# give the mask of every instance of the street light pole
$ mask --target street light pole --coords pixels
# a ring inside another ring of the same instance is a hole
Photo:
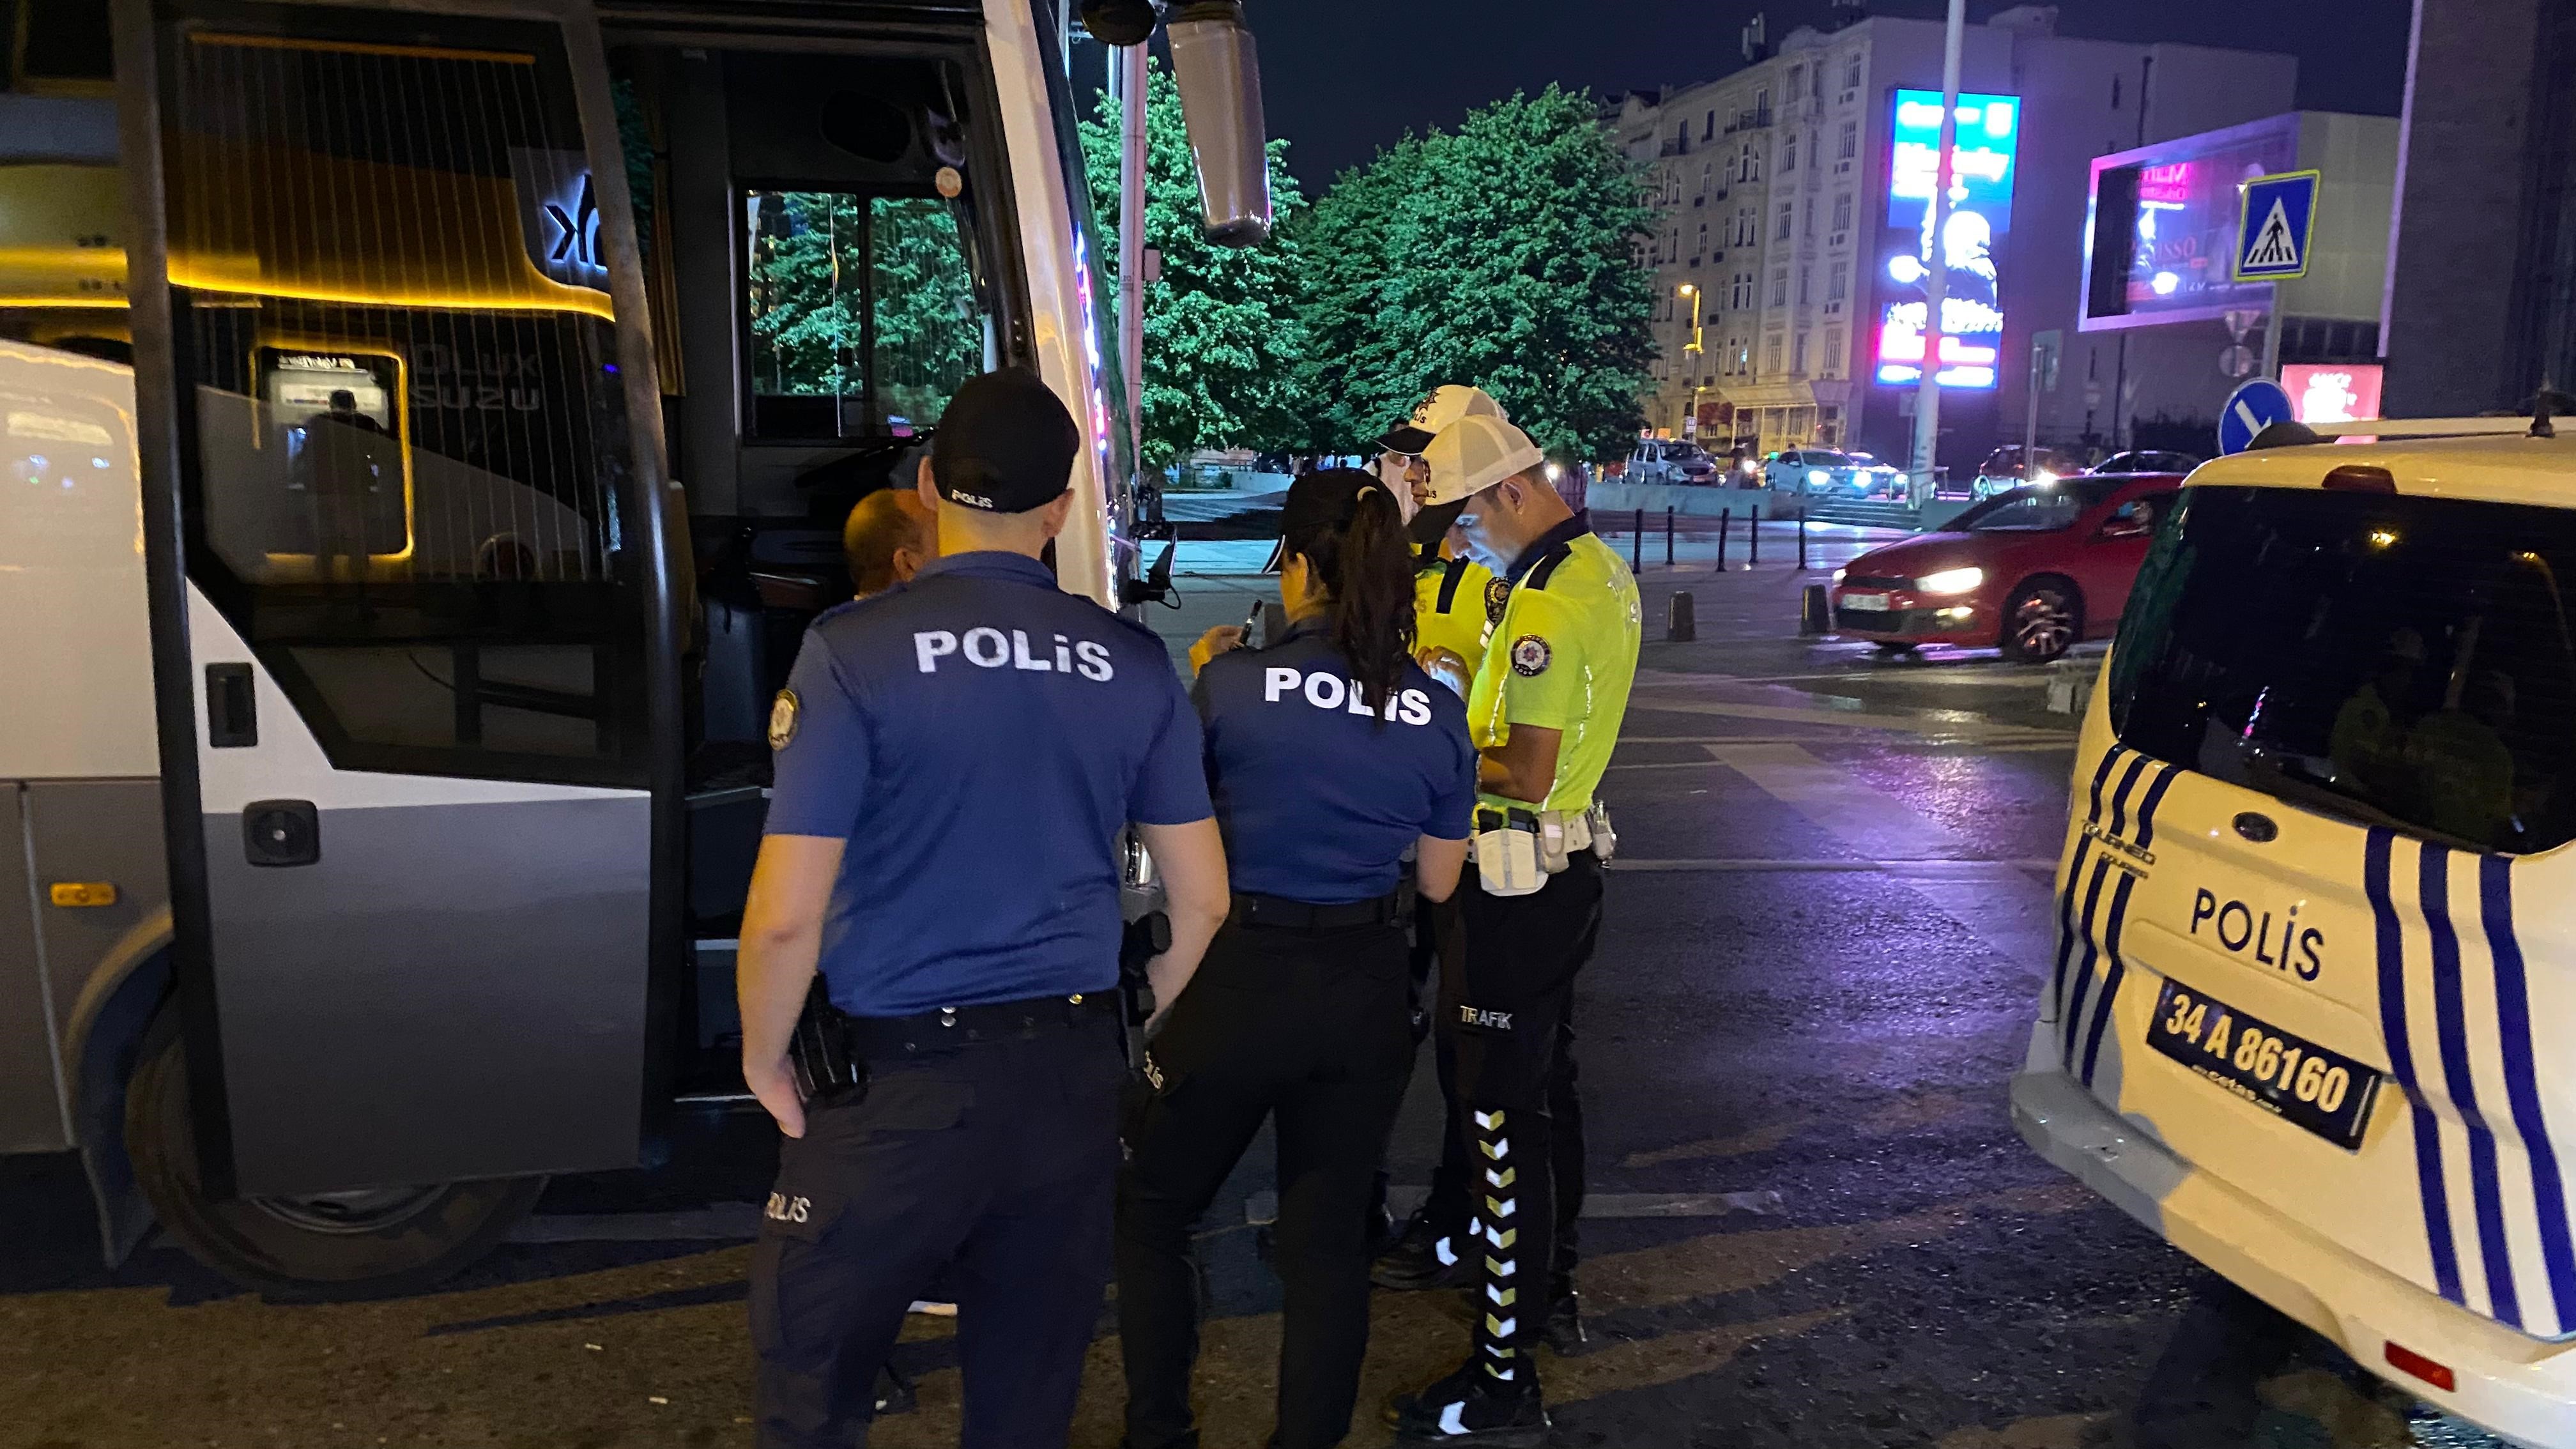
[[[1933,479],[1939,427],[1939,353],[1947,279],[1946,230],[1954,181],[1953,158],[1965,22],[1965,0],[1949,0],[1944,42],[1942,110],[1938,129],[1934,189],[1927,211],[1929,226],[1929,269],[1925,284],[1926,318],[1922,333],[1924,351],[1920,371],[1914,463],[1923,489],[1928,492]]]
[[[1676,295],[1689,299],[1692,308],[1689,338],[1683,349],[1686,358],[1695,359],[1704,354],[1701,319],[1701,292],[1693,283],[1685,282],[1678,286]],[[1694,360],[1691,375],[1692,379],[1686,426],[1681,431],[1686,436],[1696,436],[1697,401],[1701,388],[1697,366]]]

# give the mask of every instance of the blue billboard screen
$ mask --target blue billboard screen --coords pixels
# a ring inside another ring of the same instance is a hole
[[[1951,208],[1941,243],[1947,268],[1937,381],[1947,387],[1992,388],[1996,385],[2004,322],[1997,269],[2008,239],[2021,105],[2017,97],[1966,93],[1958,96],[1953,147]],[[1881,312],[1875,377],[1883,384],[1917,384],[1921,376],[1928,309],[1925,294],[1932,260],[1931,203],[1937,183],[1941,96],[1937,91],[1901,89],[1894,93],[1886,239],[1881,249]]]

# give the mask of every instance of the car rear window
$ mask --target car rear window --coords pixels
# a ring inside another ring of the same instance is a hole
[[[2576,636],[2566,593],[2576,582],[2576,512],[2520,505],[2346,492],[2189,488],[2154,544],[2126,610],[2107,679],[2107,703],[2122,742],[2155,757],[2310,808],[2477,850],[2529,854],[2576,840],[2576,755],[2567,742],[2576,717]]]

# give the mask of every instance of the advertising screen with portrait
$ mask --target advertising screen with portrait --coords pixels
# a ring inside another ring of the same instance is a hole
[[[1960,93],[1951,156],[1951,208],[1939,240],[1946,269],[1937,380],[1946,387],[1990,389],[1996,386],[2004,320],[1998,273],[2010,230],[2021,103],[2015,96]],[[1938,178],[1941,95],[1935,91],[1900,89],[1894,93],[1886,234],[1880,250],[1882,304],[1875,376],[1881,384],[1914,384],[1921,378],[1928,307],[1926,291],[1934,254],[1932,201]]]

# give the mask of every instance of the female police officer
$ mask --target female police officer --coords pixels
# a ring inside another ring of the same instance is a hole
[[[1368,1209],[1374,1172],[1404,1089],[1414,1048],[1407,1020],[1407,950],[1395,909],[1402,855],[1414,848],[1419,891],[1436,900],[1452,893],[1464,860],[1476,765],[1460,699],[1413,663],[1413,566],[1399,506],[1385,485],[1360,470],[1332,469],[1300,477],[1284,502],[1281,589],[1292,627],[1273,647],[1235,653],[1236,631],[1214,630],[1193,653],[1208,775],[1233,882],[1232,912],[1152,1047],[1130,1120],[1117,1216],[1118,1306],[1128,1387],[1127,1449],[1195,1444],[1188,1394],[1199,1302],[1189,1232],[1267,1115],[1276,1115],[1279,1209],[1274,1260],[1286,1294],[1274,1446],[1325,1449],[1347,1433],[1368,1329]]]

